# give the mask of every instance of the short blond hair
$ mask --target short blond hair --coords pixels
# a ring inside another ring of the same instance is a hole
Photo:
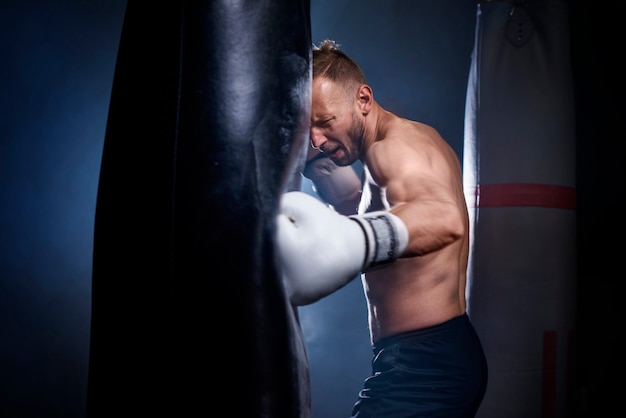
[[[357,85],[366,84],[366,79],[364,73],[356,62],[348,56],[340,49],[340,45],[333,40],[327,39],[313,46],[313,54],[312,75],[313,79],[320,77],[330,80],[344,86],[347,89],[356,84]]]

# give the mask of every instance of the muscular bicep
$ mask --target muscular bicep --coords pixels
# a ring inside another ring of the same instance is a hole
[[[409,242],[404,257],[428,254],[462,238],[465,226],[458,200],[450,178],[450,173],[443,169],[434,166],[432,161],[422,155],[414,155],[411,160],[401,158],[394,164],[377,165],[378,170],[373,175],[381,188],[384,197],[388,203],[390,211],[399,217],[405,224],[409,233]]]
[[[368,162],[368,168],[372,180],[380,189],[383,197],[389,205],[388,209],[413,201],[422,200],[431,200],[438,192],[439,187],[437,184],[439,180],[435,175],[429,156],[425,152],[420,153],[409,147],[405,146],[388,147],[378,146]]]

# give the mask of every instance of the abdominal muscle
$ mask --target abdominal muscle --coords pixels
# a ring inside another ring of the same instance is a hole
[[[362,274],[362,281],[368,307],[369,326],[372,344],[382,338],[439,324],[465,313],[464,284],[465,277],[461,270],[462,266],[456,266],[459,248],[456,244],[445,248],[436,253],[423,256],[397,260],[389,266]]]

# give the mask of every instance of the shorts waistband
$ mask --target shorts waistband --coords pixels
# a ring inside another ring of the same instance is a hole
[[[376,342],[372,346],[374,353],[377,353],[384,348],[390,345],[415,337],[422,337],[448,329],[469,321],[468,313],[463,313],[462,315],[458,316],[439,324],[427,327],[401,333],[382,338]]]

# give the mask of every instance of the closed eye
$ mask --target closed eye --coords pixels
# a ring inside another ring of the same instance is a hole
[[[335,118],[334,117],[330,117],[328,118],[319,120],[311,122],[310,127],[313,127],[326,128],[330,127]]]

